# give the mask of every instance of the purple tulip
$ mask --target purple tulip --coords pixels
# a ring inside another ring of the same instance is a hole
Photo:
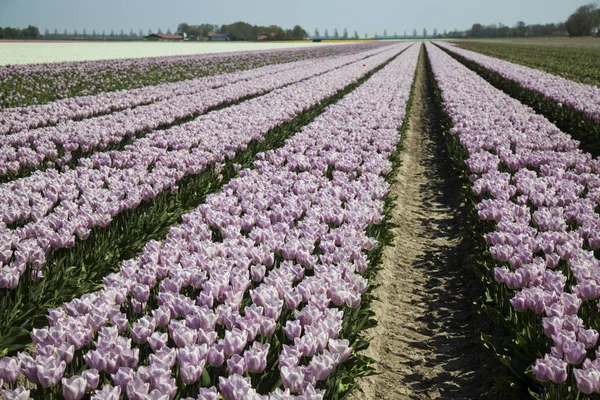
[[[257,342],[254,342],[251,348],[244,352],[244,358],[246,367],[249,373],[258,373],[262,372],[266,369],[267,363],[267,358],[269,351],[270,344],[261,344]]]
[[[283,366],[279,368],[281,372],[281,377],[284,388],[289,389],[293,393],[301,393],[304,380],[304,375],[300,367],[291,367]]]
[[[225,357],[223,347],[225,346],[216,344],[211,346],[208,353],[207,361],[211,367],[219,367],[225,362]]]
[[[62,379],[66,366],[65,361],[60,360],[56,358],[51,358],[46,360],[45,364],[38,364],[36,367],[37,378],[42,386],[45,388],[51,387],[55,385]]]
[[[595,347],[599,337],[599,332],[593,329],[587,330],[580,330],[577,334],[578,340],[584,345],[585,349],[591,349]]]
[[[203,372],[204,368],[205,361],[201,361],[198,365],[194,365],[190,364],[180,367],[180,376],[184,384],[192,384],[199,380]]]
[[[215,387],[211,387],[209,388],[200,388],[199,391],[197,400],[218,400],[219,396]]]
[[[134,342],[141,344],[145,343],[148,339],[148,338],[153,332],[155,327],[154,323],[153,318],[147,316],[140,319],[135,323],[133,325],[131,329],[131,336]]]
[[[328,339],[328,349],[333,353],[339,355],[340,359],[340,363],[346,361],[352,352],[352,348],[349,347],[349,341],[346,339],[342,340],[336,339]]]
[[[250,379],[248,378],[244,378],[237,374],[228,376],[228,378],[219,377],[219,387],[222,394],[225,400],[241,400],[247,398],[251,390]]]
[[[82,372],[82,376],[86,381],[86,391],[90,391],[95,390],[98,386],[100,378],[98,371],[98,370],[93,369],[89,369]]]
[[[284,328],[284,331],[288,339],[293,341],[296,338],[301,336],[302,332],[302,328],[301,324],[299,320],[288,320]]]
[[[243,376],[246,370],[245,358],[237,354],[232,355],[227,361],[227,368],[229,375],[237,374]]]
[[[600,392],[600,372],[596,369],[591,368],[586,370],[574,369],[573,371],[577,384],[578,389],[585,394],[589,394],[596,393]]]
[[[552,356],[546,355],[542,361],[542,359],[538,359],[532,368],[537,379],[543,382],[550,381],[560,384],[566,381],[567,377],[567,363]]]
[[[247,337],[247,333],[236,328],[233,329],[233,330],[225,332],[224,345],[224,353],[228,358],[232,355],[241,353],[246,344]]]
[[[29,400],[30,398],[30,390],[26,389],[23,387],[19,387],[14,390],[4,389],[0,388],[0,393],[5,399],[16,400]]]
[[[0,359],[0,379],[8,383],[14,383],[17,378],[20,374],[21,362],[18,358],[12,357],[5,357]]]
[[[121,393],[121,388],[117,386],[113,387],[110,385],[104,385],[101,390],[96,390],[94,396],[93,394],[92,399],[99,400],[119,400]]]
[[[63,378],[62,381],[62,391],[63,395],[66,400],[80,400],[84,396],[87,389],[87,380],[80,376],[73,376],[67,379]]]
[[[168,339],[168,333],[153,332],[147,339],[151,349],[156,352],[158,350],[163,347],[167,345]],[[132,332],[132,336],[133,338],[133,334]]]

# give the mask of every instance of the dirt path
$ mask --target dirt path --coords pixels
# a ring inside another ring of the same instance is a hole
[[[459,184],[450,173],[446,163],[443,146],[431,115],[431,103],[428,99],[423,55],[422,53],[417,73],[417,85],[411,117],[411,124],[402,153],[402,164],[392,191],[398,197],[393,217],[396,228],[395,247],[388,247],[384,255],[384,266],[378,277],[379,287],[375,294],[382,300],[372,305],[380,324],[366,334],[375,339],[365,354],[379,361],[376,367],[381,374],[359,380],[359,386],[352,394],[351,399],[499,399],[507,397],[492,390],[494,378],[501,369],[493,359],[480,348],[477,329],[473,325],[481,322],[473,309],[472,287],[469,283],[470,276],[461,266],[465,251],[460,247],[459,226]]]

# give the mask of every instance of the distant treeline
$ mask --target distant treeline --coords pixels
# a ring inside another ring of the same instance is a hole
[[[0,39],[36,39],[40,38],[40,33],[38,28],[34,26],[30,25],[27,28],[23,29],[8,27],[0,27]]]
[[[519,21],[515,26],[511,27],[500,24],[484,25],[477,23],[472,25],[471,29],[466,32],[468,37],[477,38],[491,38],[514,37],[537,36],[564,36],[567,31],[566,23],[561,23],[537,24],[527,25],[524,21]],[[461,31],[460,33],[455,31],[448,34],[448,37],[455,38],[463,36]]]
[[[524,21],[520,21],[513,27],[509,27],[501,24],[497,25],[495,24],[485,26],[479,23],[473,24],[470,30],[463,32],[454,31],[447,35],[449,37],[461,37],[466,36],[476,38],[520,37],[531,36],[563,36],[567,34],[570,36],[583,36],[600,35],[600,10],[595,2],[580,7],[572,14],[568,18],[566,22],[556,23],[527,25]]]
[[[231,40],[247,41],[258,40],[286,40],[303,39],[309,35],[301,26],[297,25],[290,29],[285,29],[276,25],[262,26],[254,25],[241,21],[230,24],[218,26],[212,24],[190,25],[186,23],[180,23],[176,33],[183,34],[184,32],[187,36],[199,38],[206,37],[212,32],[217,33],[227,34]]]

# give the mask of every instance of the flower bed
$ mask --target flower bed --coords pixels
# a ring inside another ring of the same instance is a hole
[[[487,343],[496,350],[504,363],[534,390],[550,398],[577,398],[579,389],[583,394],[600,391],[596,355],[599,324],[598,311],[600,264],[594,252],[600,248],[600,217],[596,211],[600,195],[600,162],[578,149],[578,143],[526,106],[497,90],[435,46],[428,44],[427,49],[444,108],[453,125],[450,132],[457,137],[456,155],[462,154],[471,182],[483,237],[489,246],[482,251],[481,258],[491,257],[494,261],[488,264],[488,289],[490,314],[507,329],[510,336],[499,342],[492,340]],[[533,379],[527,369],[531,370],[537,379]]]
[[[370,226],[382,223],[383,200],[390,188],[384,177],[392,169],[391,158],[400,139],[397,131],[404,118],[419,51],[415,45],[350,94],[331,107],[279,149],[260,154],[252,169],[243,170],[218,194],[208,197],[206,203],[184,217],[182,226],[173,228],[165,241],[148,243],[139,258],[124,262],[119,273],[105,277],[106,287],[49,312],[50,327],[34,331],[35,353],[0,360],[6,371],[2,378],[11,384],[21,372],[38,388],[33,392],[21,386],[13,392],[40,397],[61,394],[69,399],[81,399],[86,392],[96,390],[94,398],[117,398],[122,392],[132,399],[194,396],[200,399],[244,399],[291,398],[291,392],[308,399],[333,398],[346,390],[335,380],[352,356],[348,333],[356,330],[355,311],[370,284],[363,276],[371,266],[367,252],[376,248],[377,242],[366,234]],[[347,373],[354,376],[360,371],[350,368]]]

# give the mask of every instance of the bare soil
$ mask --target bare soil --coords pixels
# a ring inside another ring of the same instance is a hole
[[[410,121],[410,126],[401,155],[402,164],[391,192],[398,197],[392,218],[395,225],[395,245],[386,249],[383,268],[377,278],[380,285],[375,293],[382,301],[372,303],[379,325],[366,333],[374,340],[364,354],[376,360],[379,375],[362,378],[350,399],[511,399],[494,387],[494,379],[504,371],[497,361],[483,349],[479,341],[480,324],[485,324],[473,305],[476,290],[470,273],[462,265],[466,250],[461,244],[460,229],[461,217],[460,184],[448,166],[443,140],[432,116],[432,99],[428,98],[423,52],[417,71],[416,91]]]

